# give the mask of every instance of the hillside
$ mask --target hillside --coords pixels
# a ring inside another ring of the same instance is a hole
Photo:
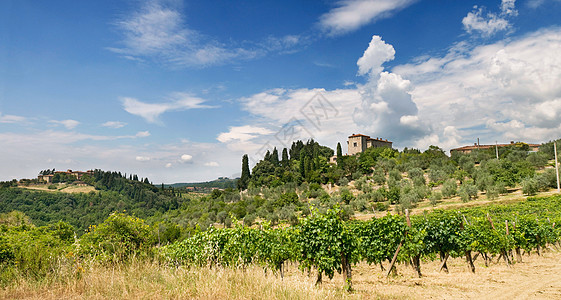
[[[178,189],[184,188],[191,187],[198,190],[209,190],[213,188],[223,189],[232,188],[236,188],[237,180],[239,179],[232,179],[225,177],[221,177],[215,180],[204,182],[181,183],[168,184],[164,187]]]

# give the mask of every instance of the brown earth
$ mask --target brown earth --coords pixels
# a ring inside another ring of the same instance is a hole
[[[382,272],[379,265],[360,264],[353,269],[353,286],[355,290],[351,296],[366,299],[455,299],[561,299],[561,253],[551,248],[540,256],[534,253],[530,256],[523,255],[523,262],[515,263],[509,267],[503,260],[497,263],[497,257],[489,267],[485,267],[482,258],[475,260],[476,270],[475,274],[470,271],[464,258],[448,259],[449,273],[436,271],[440,266],[440,262],[423,262],[421,266],[423,277],[418,278],[412,267],[403,264],[398,266],[398,275],[386,279],[386,272]],[[324,283],[325,287],[336,289],[342,286],[343,281],[342,276],[338,275],[332,280]]]

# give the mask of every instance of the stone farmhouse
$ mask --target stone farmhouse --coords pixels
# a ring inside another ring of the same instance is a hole
[[[372,138],[369,136],[361,134],[353,134],[348,137],[347,145],[348,147],[347,155],[354,155],[365,152],[367,148],[375,147],[373,148],[383,147],[392,148],[392,142],[386,139],[378,138]],[[336,156],[330,158],[330,163],[336,163]]]
[[[74,171],[69,169],[66,171],[56,171],[55,174],[62,174],[71,175],[75,176],[77,180],[81,180],[84,175],[91,175],[95,172],[93,170],[83,171]],[[48,183],[52,183],[53,181],[54,174],[51,174],[47,175],[38,175],[38,181],[41,182]]]
[[[503,144],[487,145],[483,145],[476,143],[473,145],[460,147],[458,148],[451,149],[450,152],[452,154],[455,152],[466,154],[470,153],[475,150],[479,149],[483,150],[484,149],[495,149],[496,147],[500,148],[510,146],[512,146],[518,144],[513,141],[512,141],[508,144]],[[529,151],[533,152],[537,152],[539,150],[540,144],[527,144],[529,147]]]

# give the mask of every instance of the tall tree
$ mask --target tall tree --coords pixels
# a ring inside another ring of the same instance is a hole
[[[281,162],[283,167],[285,167],[289,165],[289,161],[288,152],[287,148],[284,148],[282,152],[282,160]]]
[[[243,190],[247,189],[250,177],[249,161],[248,156],[246,153],[242,158],[242,171],[240,179],[238,181],[238,188],[239,190]]]
[[[338,142],[337,145],[337,160],[339,160],[342,156],[342,148],[340,142]]]
[[[270,161],[276,168],[279,164],[279,160],[278,151],[276,147],[274,147],[274,149],[271,155]]]

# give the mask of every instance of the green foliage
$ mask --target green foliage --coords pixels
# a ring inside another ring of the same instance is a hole
[[[539,185],[538,180],[535,179],[537,178],[527,178],[522,181],[522,192],[526,195],[531,196],[537,194],[537,193],[539,190]]]
[[[313,267],[317,269],[319,277],[324,274],[331,278],[333,277],[335,271],[340,273],[345,266],[341,265],[343,256],[348,262],[352,263],[358,261],[357,242],[348,225],[342,221],[341,210],[337,209],[329,209],[324,215],[317,212],[313,213],[307,218],[303,219],[299,229],[299,234],[296,239],[298,245],[300,250],[299,259],[301,268],[308,270]]]
[[[79,253],[83,255],[90,255],[101,261],[115,262],[125,260],[133,256],[148,257],[152,255],[152,246],[155,242],[155,238],[153,232],[147,224],[142,219],[122,213],[113,213],[102,223],[96,226],[92,225],[87,233],[83,235],[80,241]]]
[[[442,196],[446,198],[452,197],[456,195],[457,191],[457,187],[456,180],[454,179],[449,179],[445,181],[442,188]]]

